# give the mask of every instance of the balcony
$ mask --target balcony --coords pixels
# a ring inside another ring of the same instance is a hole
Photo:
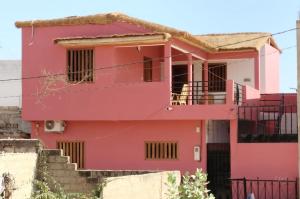
[[[297,107],[294,103],[290,105],[270,105],[248,106],[242,106],[238,107],[238,120],[239,118],[238,127],[238,141],[241,143],[246,143],[269,142],[297,142],[298,123],[297,116]]]
[[[231,80],[223,81],[200,81],[178,82],[172,82],[171,104],[175,106],[180,105],[212,105],[217,104],[234,105],[241,105],[243,101],[244,97],[244,86],[237,83],[235,83]]]

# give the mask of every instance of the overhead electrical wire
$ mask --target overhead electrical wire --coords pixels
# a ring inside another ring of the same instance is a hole
[[[263,38],[277,35],[284,34],[291,31],[294,31],[298,28],[291,28],[293,29],[289,29],[274,33],[269,35],[257,37],[250,39],[243,40],[238,42],[228,44],[220,46],[217,46],[217,48],[219,48],[233,45],[247,42]],[[58,73],[56,74],[46,75],[28,76],[29,77],[16,78],[0,79],[0,82],[11,81],[23,80],[34,79],[45,78],[51,76],[59,76],[66,75],[66,73]],[[105,67],[101,67],[93,69],[96,71],[101,70],[113,69],[112,68],[126,67],[130,65],[133,65],[143,63],[148,61],[139,61],[141,60],[129,63],[113,65]],[[153,60],[161,60],[165,58],[170,58],[178,56],[188,54],[192,54],[196,52],[190,51],[192,52],[187,52],[171,56],[153,58]]]
[[[134,82],[120,83],[113,85],[109,86],[105,86],[89,88],[79,89],[81,90],[75,92],[87,91],[92,89],[96,90],[97,89],[104,89],[118,87],[129,85],[137,84],[138,83],[143,83],[139,81],[140,82]],[[4,96],[0,96],[0,100],[2,98],[21,98],[19,97],[25,98],[23,97],[28,98],[37,97],[36,94],[32,94],[30,95],[20,95]],[[227,80],[220,76],[219,76],[208,70],[209,73],[214,76],[221,79],[222,80],[226,81]],[[281,49],[283,51],[296,47],[296,45],[292,45]],[[187,75],[189,73],[179,73],[181,74],[172,75],[172,77],[175,77]],[[235,64],[248,61],[248,57],[247,60],[243,59],[244,60],[235,61],[234,64]],[[267,56],[271,55],[277,52],[271,52],[273,53],[263,54],[260,57]],[[209,67],[212,68],[216,68],[224,66],[222,65],[217,65],[219,66]],[[56,92],[64,93],[62,92],[67,93],[67,91],[60,91],[62,90]],[[177,56],[182,55],[182,53],[180,54],[174,55]],[[225,65],[227,66],[231,64],[224,64],[225,67]],[[202,67],[201,71],[205,70]],[[157,68],[161,68],[160,66]],[[186,54],[185,52],[184,54]],[[143,60],[142,62],[144,62]],[[103,74],[102,72],[101,74]],[[73,90],[72,92],[74,92]]]
[[[35,79],[58,76],[67,75],[66,73],[60,73],[56,74],[45,75],[31,76],[19,78],[0,79],[0,82],[15,81],[22,80]],[[240,43],[247,42],[254,40],[260,39],[266,37],[273,36],[281,34],[284,34],[288,32],[296,30],[298,28],[292,28],[294,29],[290,29],[271,34],[266,36],[262,36],[237,42],[224,45],[217,47],[223,47],[233,45]],[[102,70],[106,70],[116,68],[127,67],[131,65],[135,65],[147,62],[148,61],[141,60],[143,61],[137,61],[129,63],[124,64],[112,65],[113,66],[95,68],[94,71]],[[190,51],[192,52],[187,52],[174,55],[165,57],[158,57],[152,58],[153,61],[158,60],[162,60],[165,58],[172,58],[178,56],[194,53],[194,52]],[[22,97],[25,95],[17,95],[13,96],[0,96],[0,98],[13,98]],[[295,45],[284,48],[282,48],[281,51],[290,49],[296,47],[296,45]],[[223,78],[215,74],[210,71],[208,71],[208,72],[217,77],[221,79]],[[184,75],[187,75],[187,73],[183,73],[181,74],[177,74],[173,76],[172,77]],[[246,60],[242,60],[239,62],[243,62]],[[266,55],[262,55],[260,56],[264,56]],[[219,67],[221,66],[217,66],[215,67]]]

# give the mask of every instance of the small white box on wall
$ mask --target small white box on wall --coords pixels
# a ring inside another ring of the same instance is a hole
[[[200,151],[200,146],[194,146],[194,160],[196,161],[200,161],[200,156],[201,152]]]

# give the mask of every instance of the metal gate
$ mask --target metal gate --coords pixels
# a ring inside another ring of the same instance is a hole
[[[209,182],[208,187],[214,195],[216,199],[230,199],[231,197],[231,190],[229,178],[230,178],[230,144],[228,143],[211,143],[213,144],[208,143],[207,146],[207,166],[208,180]]]

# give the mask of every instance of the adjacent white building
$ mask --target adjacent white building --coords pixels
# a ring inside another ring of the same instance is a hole
[[[0,106],[16,106],[21,107],[21,101],[22,91],[21,80],[10,80],[13,79],[20,79],[21,77],[21,61],[19,60],[0,60]],[[1,81],[1,80],[5,80],[6,81]]]

